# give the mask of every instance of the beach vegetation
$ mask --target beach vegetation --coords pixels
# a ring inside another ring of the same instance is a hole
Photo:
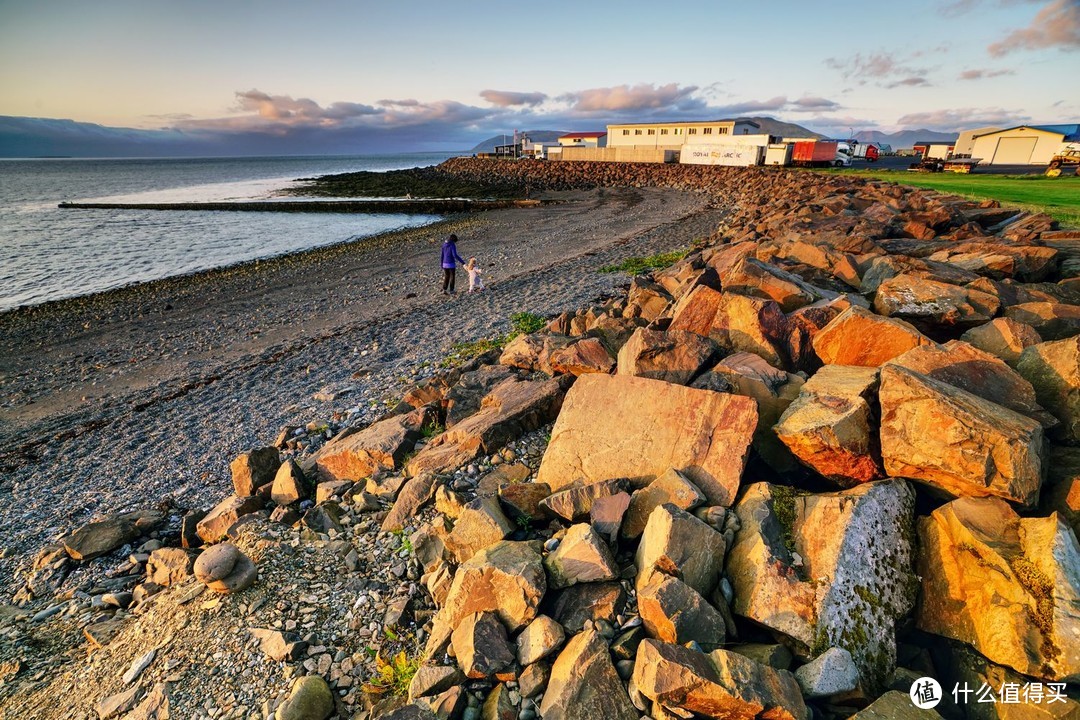
[[[547,319],[540,315],[530,312],[519,312],[510,316],[511,329],[508,333],[494,337],[468,342],[459,342],[452,345],[448,354],[439,365],[444,368],[450,368],[493,350],[501,350],[510,342],[521,335],[536,332],[544,328],[547,324]]]
[[[386,695],[404,697],[408,695],[408,690],[412,680],[420,666],[420,659],[419,655],[410,656],[405,650],[401,650],[390,660],[385,660],[379,652],[375,657],[375,672],[363,686],[363,691],[371,695],[381,696]],[[393,631],[387,628],[388,633],[394,635],[389,639],[394,640],[398,637]]]
[[[630,257],[617,264],[601,266],[599,272],[606,273],[626,272],[634,276],[669,267],[685,257],[689,251],[684,249],[642,257]]]

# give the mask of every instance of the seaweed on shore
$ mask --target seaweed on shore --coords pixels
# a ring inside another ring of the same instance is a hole
[[[290,190],[291,194],[306,196],[333,197],[400,197],[431,198],[505,199],[521,199],[527,197],[528,191],[524,184],[498,179],[463,178],[443,171],[435,167],[380,172],[362,171],[303,179],[309,184]]]

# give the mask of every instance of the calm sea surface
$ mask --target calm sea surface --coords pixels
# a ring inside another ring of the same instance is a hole
[[[341,157],[294,157],[214,159],[74,159],[0,160],[0,311],[118,288],[129,284],[165,278],[303,250],[433,222],[437,216],[182,211],[85,210],[56,208],[61,201],[180,202],[268,199],[298,178],[361,170],[381,171],[439,164],[452,153]]]

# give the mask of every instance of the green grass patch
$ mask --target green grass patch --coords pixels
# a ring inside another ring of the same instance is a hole
[[[957,174],[950,173],[929,174],[884,170],[860,170],[821,171],[830,174],[853,175],[891,181],[899,184],[930,189],[975,199],[990,199],[1000,201],[1002,205],[1050,215],[1063,227],[1080,229],[1080,177],[1049,178],[1039,175],[1012,176],[1008,175]]]
[[[654,270],[667,268],[687,256],[689,250],[679,250],[666,253],[659,253],[645,257],[632,257],[614,265],[607,265],[600,268],[600,272],[605,273],[625,272],[634,275],[643,274]]]
[[[419,656],[410,657],[405,651],[401,651],[389,661],[382,658],[380,654],[376,654],[375,660],[376,666],[376,672],[363,686],[363,690],[367,693],[375,696],[386,695],[400,696],[404,697],[408,695],[408,689],[413,677],[420,666],[421,660]],[[395,635],[389,639],[397,639]]]
[[[450,368],[474,358],[492,350],[501,350],[511,341],[520,335],[536,332],[544,328],[547,324],[547,319],[542,316],[529,312],[519,312],[510,316],[511,329],[509,333],[491,338],[486,338],[471,342],[455,343],[451,346],[449,354],[439,363],[442,368]]]

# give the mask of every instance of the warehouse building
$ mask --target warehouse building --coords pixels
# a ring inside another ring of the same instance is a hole
[[[717,120],[712,121],[644,123],[613,124],[607,126],[608,147],[619,147],[658,148],[676,150],[689,143],[708,144],[708,139],[724,136],[753,134],[760,132],[760,125],[754,121]]]
[[[976,135],[972,145],[971,154],[972,158],[980,158],[983,165],[1047,165],[1060,148],[1063,142],[1080,141],[1080,124],[1062,124],[1060,125],[1018,126]]]

